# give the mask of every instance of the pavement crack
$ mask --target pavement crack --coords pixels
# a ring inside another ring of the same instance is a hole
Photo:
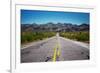
[[[46,62],[50,60],[51,58],[52,57],[47,57],[45,61]]]

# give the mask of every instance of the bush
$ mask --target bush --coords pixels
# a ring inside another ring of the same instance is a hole
[[[21,43],[25,43],[39,40],[43,40],[44,38],[48,38],[56,35],[56,33],[54,32],[22,32],[21,35]]]
[[[60,36],[71,39],[79,41],[89,41],[89,32],[62,32],[61,31]]]

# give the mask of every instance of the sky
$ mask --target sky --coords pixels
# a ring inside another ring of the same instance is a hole
[[[56,24],[57,23],[70,23],[80,25],[83,23],[85,23],[89,24],[89,20],[90,14],[89,13],[75,12],[62,12],[58,11],[60,12],[56,11],[47,11],[33,10],[21,10],[21,24],[33,24],[31,23],[43,24],[51,22]]]

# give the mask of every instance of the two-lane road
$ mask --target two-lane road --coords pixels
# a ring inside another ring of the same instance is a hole
[[[33,42],[33,45],[26,47],[23,49],[21,49],[21,61],[22,63],[31,62],[42,62],[57,61],[61,61],[76,60],[88,60],[89,58],[89,45],[87,44],[82,43],[78,42],[63,38],[64,37],[60,37],[58,33],[57,34],[55,37],[49,38],[48,40],[44,40],[41,42],[40,40],[40,42],[36,44]]]

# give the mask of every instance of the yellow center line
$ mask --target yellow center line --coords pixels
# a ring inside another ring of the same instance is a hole
[[[53,59],[54,63],[56,61],[57,49],[57,44],[56,47],[54,49]]]
[[[54,49],[54,52],[52,60],[55,62],[57,57],[61,56],[60,55],[60,45],[61,44],[57,43]]]
[[[55,46],[53,55],[52,60],[53,61],[55,62],[57,59],[57,57],[58,59],[61,53],[61,48],[58,36],[59,36],[57,33],[57,41],[56,46]]]

